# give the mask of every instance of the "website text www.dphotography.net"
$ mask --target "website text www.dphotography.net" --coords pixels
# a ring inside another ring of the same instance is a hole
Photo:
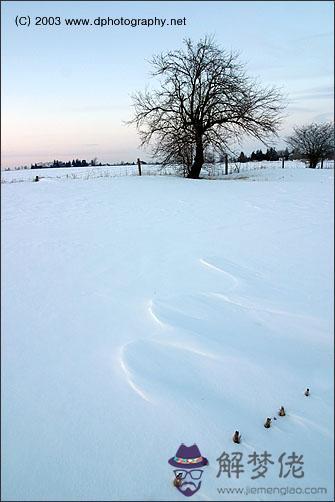
[[[52,26],[56,27],[59,26],[83,27],[96,26],[103,28],[104,27],[128,27],[132,28],[141,27],[158,27],[162,28],[167,27],[175,27],[186,26],[187,22],[186,17],[178,18],[161,18],[157,17],[149,18],[137,18],[119,17],[115,18],[111,17],[79,18],[68,18],[57,16],[38,16],[32,17],[29,15],[15,15],[15,23],[18,27],[41,26],[41,27]]]

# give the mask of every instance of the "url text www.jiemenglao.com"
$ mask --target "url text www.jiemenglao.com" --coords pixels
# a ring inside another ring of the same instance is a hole
[[[235,494],[239,494],[248,496],[251,495],[278,495],[283,496],[300,494],[313,496],[317,494],[327,494],[327,489],[324,487],[289,487],[282,486],[284,487],[257,487],[235,488],[217,488],[218,495]]]

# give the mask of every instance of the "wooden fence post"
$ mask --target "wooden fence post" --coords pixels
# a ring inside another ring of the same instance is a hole
[[[225,175],[228,175],[228,156],[226,153],[225,158]]]
[[[285,160],[284,156],[282,159],[282,168],[284,168]]]
[[[140,176],[142,175],[141,168],[141,162],[139,158],[137,160],[138,169],[139,173],[139,177]]]

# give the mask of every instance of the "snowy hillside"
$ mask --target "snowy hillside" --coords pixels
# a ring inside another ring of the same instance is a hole
[[[173,468],[168,463],[181,443],[196,445],[209,462],[202,475],[202,486],[191,500],[280,500],[280,494],[219,493],[219,488],[276,487],[302,490],[286,496],[286,500],[332,500],[333,444],[332,330],[333,252],[333,170],[261,169],[245,180],[187,180],[171,176],[131,176],[82,180],[43,179],[38,183],[3,183],[2,188],[2,386],[2,497],[6,500],[186,500],[172,484]],[[218,459],[222,453],[242,452],[244,469],[239,478],[219,471]],[[303,477],[279,476],[279,455],[303,455]],[[265,478],[252,479],[254,465],[248,463],[248,455],[266,451],[273,457]],[[236,429],[242,433],[242,444],[234,444],[230,438]],[[269,429],[263,427],[266,417],[276,417]],[[288,414],[283,418],[276,414],[282,404]],[[328,493],[314,493],[311,488],[326,488]],[[311,396],[303,395],[308,386]]]

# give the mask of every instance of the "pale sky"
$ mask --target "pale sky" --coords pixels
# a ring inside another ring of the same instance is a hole
[[[130,93],[144,88],[150,81],[150,66],[148,62],[154,54],[181,47],[183,39],[189,37],[196,41],[205,35],[213,35],[222,47],[239,51],[250,76],[258,77],[263,84],[280,86],[288,99],[288,108],[280,135],[283,139],[291,132],[293,125],[332,120],[334,104],[333,3],[329,1],[246,1],[162,1],[158,2],[66,1],[25,2],[13,1],[1,3],[2,19],[2,168],[39,162],[77,158],[89,160],[96,156],[101,161],[132,161],[139,157],[149,160],[149,152],[138,151],[139,139],[134,127],[127,127],[122,123],[132,117]],[[64,25],[64,18],[121,18],[186,18],[186,25],[157,27],[106,26],[70,27]],[[61,17],[62,26],[15,26],[15,16],[30,16],[32,24],[36,16]],[[257,140],[245,140],[241,148],[247,153],[262,146]],[[281,138],[276,147],[285,146]]]

